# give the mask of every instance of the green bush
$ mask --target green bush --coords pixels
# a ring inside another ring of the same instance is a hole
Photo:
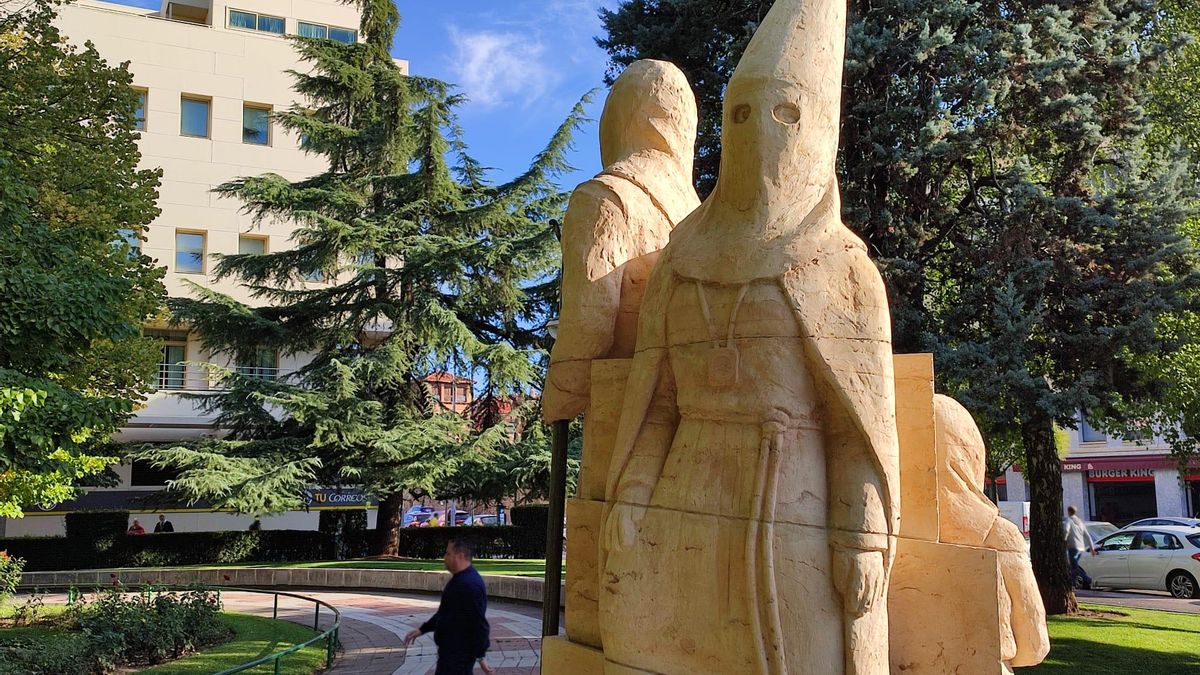
[[[88,540],[94,540],[124,535],[128,526],[129,511],[80,511],[68,513],[65,517],[66,536],[73,539]]]
[[[520,527],[545,528],[547,522],[549,511],[549,504],[527,504],[512,507],[510,510],[510,516],[512,524]]]
[[[450,527],[413,527],[401,529],[399,533],[399,551],[401,556],[422,559],[437,559],[443,557],[448,541],[454,538],[464,538],[473,544],[476,558],[542,558],[545,551],[545,527],[539,529],[513,526],[474,527],[470,526]]]
[[[278,530],[255,531],[183,532],[138,536],[105,537],[100,539],[60,538],[20,538],[0,539],[0,548],[26,559],[26,571],[37,571],[206,564],[228,564],[246,562],[285,562],[330,559],[334,554],[333,541],[330,534],[314,531]]]
[[[108,591],[78,611],[78,623],[91,644],[92,657],[102,668],[112,669],[122,665],[149,665],[177,658],[184,654],[227,640],[232,633],[220,618],[220,603],[215,592],[194,590],[180,593],[168,592],[134,594]]]
[[[7,551],[0,549],[0,605],[4,604],[15,592],[20,582],[25,563],[22,558],[9,555]]]

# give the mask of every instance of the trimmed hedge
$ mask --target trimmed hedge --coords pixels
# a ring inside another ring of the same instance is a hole
[[[512,524],[519,527],[538,528],[545,530],[546,525],[549,515],[549,505],[544,503],[513,506],[510,510],[510,516]]]
[[[93,540],[108,536],[125,534],[129,523],[129,511],[81,511],[69,513],[65,516],[66,537],[84,540]]]
[[[439,559],[443,557],[448,541],[454,538],[463,538],[473,545],[475,558],[543,558],[545,553],[545,528],[538,529],[515,526],[488,526],[484,527],[460,526],[456,527],[413,527],[401,529],[399,533],[399,551],[401,556],[422,559]]]
[[[88,539],[80,537],[0,539],[0,549],[26,560],[25,571],[44,571],[124,567],[142,567],[253,562],[283,562],[333,559],[334,555],[333,539],[329,534],[316,531],[282,530],[261,531],[189,532],[137,536],[109,535]]]

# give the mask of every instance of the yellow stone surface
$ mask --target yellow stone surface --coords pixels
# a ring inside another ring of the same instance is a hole
[[[897,426],[900,446],[901,537],[937,542],[939,531],[937,465],[934,437],[934,413],[933,409],[934,379],[932,354],[908,354],[895,356]]]
[[[577,498],[567,501],[566,514],[567,531],[566,548],[567,561],[565,597],[566,631],[571,641],[598,648],[602,647],[598,613],[598,600],[600,571],[598,563],[599,539],[604,502]]]
[[[996,552],[986,549],[914,540],[900,539],[892,575],[889,603],[890,660],[892,675],[945,675],[949,673],[988,675],[1010,672],[1000,658],[1000,628],[997,617],[999,566]],[[971,587],[971,597],[967,597],[961,590],[968,581]]]
[[[617,433],[626,382],[632,359],[601,359],[591,362],[591,397],[584,420],[583,451],[576,495],[581,498],[604,501],[610,462]]]
[[[571,675],[605,675],[604,655],[600,650],[571,642],[562,636],[542,638],[541,672],[548,674]]]

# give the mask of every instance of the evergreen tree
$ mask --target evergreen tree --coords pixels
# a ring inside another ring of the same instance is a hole
[[[101,472],[115,459],[99,449],[152,387],[158,355],[154,342],[141,338],[140,325],[159,311],[164,299],[161,270],[139,252],[142,227],[157,217],[158,171],[139,169],[135,115],[137,100],[126,66],[109,66],[90,44],[80,50],[69,45],[52,24],[59,3],[52,0],[0,0],[0,516],[20,517],[23,505],[51,505],[73,497],[75,482]]]
[[[272,174],[239,179],[218,187],[219,194],[240,199],[255,219],[294,223],[294,249],[255,256],[222,256],[215,276],[236,278],[253,291],[254,307],[208,289],[195,288],[196,298],[171,301],[176,319],[197,329],[207,350],[245,363],[261,348],[311,359],[300,371],[282,380],[265,380],[226,371],[227,389],[199,401],[229,433],[228,439],[144,451],[143,458],[182,470],[171,489],[247,513],[274,512],[296,507],[303,484],[358,484],[379,498],[379,552],[395,555],[405,491],[428,492],[464,459],[494,451],[506,441],[503,426],[476,431],[465,417],[435,411],[422,376],[443,367],[482,375],[486,390],[501,395],[526,390],[537,379],[541,325],[554,297],[553,270],[557,262],[557,242],[549,222],[565,202],[551,178],[566,167],[563,157],[583,110],[578,105],[525,173],[500,186],[488,182],[485,170],[468,155],[453,109],[463,100],[440,81],[403,75],[388,52],[400,18],[391,0],[361,0],[363,43],[346,45],[323,39],[291,38],[311,73],[292,73],[303,102],[275,117],[279,125],[302,136],[306,151],[329,158],[327,171],[296,183]]]
[[[1076,426],[1075,410],[1109,409],[1122,400],[1146,400],[1157,384],[1129,366],[1134,354],[1167,354],[1174,346],[1158,320],[1190,305],[1196,286],[1193,249],[1181,232],[1192,197],[1184,163],[1146,152],[1148,92],[1167,48],[1154,32],[1154,4],[1145,0],[851,0],[839,169],[846,222],[866,240],[889,283],[896,351],[934,351],[941,385],[970,406],[990,440],[1009,448],[1018,439],[1032,490],[1032,558],[1044,600],[1051,614],[1074,609],[1061,543],[1062,489],[1054,428]],[[710,184],[716,163],[721,91],[757,21],[773,3],[750,0],[632,0],[602,15],[607,35],[599,41],[618,68],[638,58],[663,58],[682,65],[703,104],[700,185]]]

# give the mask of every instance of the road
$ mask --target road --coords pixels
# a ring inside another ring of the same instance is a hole
[[[1171,611],[1196,614],[1200,614],[1200,600],[1185,600],[1173,598],[1170,594],[1164,591],[1107,591],[1079,590],[1075,593],[1080,601],[1134,608]]]

